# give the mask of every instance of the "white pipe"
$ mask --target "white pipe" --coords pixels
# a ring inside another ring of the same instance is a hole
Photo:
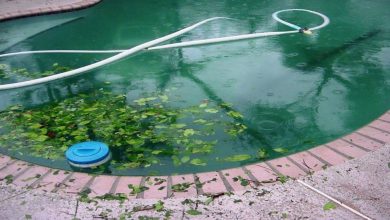
[[[36,51],[28,51],[16,52],[12,53],[0,54],[0,58],[3,57],[14,56],[19,55],[34,54],[38,54],[57,53],[73,53],[71,54],[80,53],[86,53],[86,54],[90,53],[94,54],[103,53],[120,53],[125,51],[127,50],[38,50]]]
[[[303,27],[300,27],[296,25],[283,20],[278,17],[278,14],[283,12],[292,11],[302,11],[311,13],[319,16],[323,19],[323,23],[321,25],[311,28],[308,29],[311,30],[315,30],[320,29],[326,26],[330,23],[330,21],[328,17],[318,12],[305,9],[288,9],[284,10],[281,10],[273,13],[272,16],[274,20],[297,30],[298,30]]]
[[[0,55],[0,58],[10,56],[27,54],[48,53],[119,53],[119,54],[86,66],[58,74],[22,82],[0,85],[0,90],[5,90],[35,85],[52,81],[83,73],[111,63],[145,49],[151,50],[184,47],[217,43],[226,42],[270,36],[298,33],[301,28],[298,26],[280,19],[277,15],[282,12],[291,11],[303,11],[318,15],[323,18],[323,22],[321,25],[308,29],[311,30],[315,30],[323,28],[329,24],[329,18],[322,14],[317,12],[304,9],[287,9],[273,13],[273,17],[276,21],[286,25],[295,29],[294,31],[289,31],[271,32],[247,34],[232,36],[216,38],[197,40],[158,46],[155,45],[171,39],[188,32],[210,21],[221,19],[229,19],[231,18],[220,17],[216,17],[204,20],[186,28],[165,36],[142,44],[126,50],[52,50],[30,51],[26,51],[4,54]]]
[[[215,38],[196,40],[189,41],[177,43],[163,45],[146,48],[148,50],[155,50],[173,48],[185,47],[203,45],[209,44],[226,42],[257,38],[268,36],[282,35],[285,34],[298,33],[298,31],[286,31],[282,32],[270,32],[260,33],[246,34],[240,35]],[[32,54],[36,54],[59,53],[71,53],[73,54],[78,53],[83,54],[116,53],[121,53],[127,50],[120,50],[46,50],[28,51],[16,52],[12,53],[0,54],[0,58],[3,57]]]
[[[223,17],[216,17],[204,20],[193,25],[178,31],[160,38],[144,43],[129,49],[116,55],[86,66],[54,75],[26,81],[2,85],[0,85],[0,90],[5,90],[35,85],[52,81],[72,76],[89,71],[116,61],[123,58],[142,50],[160,43],[171,39],[188,32],[192,30],[201,25],[213,20],[224,19]]]
[[[148,50],[154,50],[172,48],[186,47],[193,46],[209,44],[227,42],[242,40],[247,39],[251,39],[263,37],[268,36],[272,36],[281,35],[285,34],[298,33],[298,31],[286,31],[282,32],[273,32],[257,33],[240,35],[224,37],[207,39],[197,40],[190,41],[177,43],[158,46],[148,48]]]
[[[355,214],[363,218],[364,219],[368,220],[372,220],[371,218],[363,214],[348,206],[334,198],[328,195],[313,187],[306,183],[301,180],[298,180],[296,181],[303,185],[315,192],[334,202],[350,211]]]

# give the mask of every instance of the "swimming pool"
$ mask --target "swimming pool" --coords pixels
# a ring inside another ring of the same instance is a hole
[[[120,175],[131,175],[187,173],[222,169],[269,159],[301,151],[344,135],[364,125],[389,109],[390,62],[389,58],[389,25],[384,22],[390,16],[386,11],[386,1],[341,3],[334,1],[323,3],[304,1],[282,4],[263,1],[217,1],[213,2],[167,1],[162,2],[146,1],[105,1],[87,10],[62,14],[29,18],[0,23],[0,36],[3,53],[27,50],[60,49],[125,49],[162,36],[210,17],[221,16],[239,19],[215,21],[196,29],[172,42],[227,36],[247,33],[289,30],[272,20],[271,13],[288,8],[304,8],[321,12],[331,19],[330,25],[311,36],[297,34],[213,45],[143,52],[82,75],[41,85],[8,91],[0,91],[2,116],[1,139],[3,152],[21,159],[57,168],[70,169],[63,157],[63,152],[72,144],[89,139],[100,140],[109,143],[113,152],[113,159],[108,167],[101,167],[98,171]],[[49,69],[58,72],[86,65],[112,55],[98,54],[38,54],[0,59],[5,77],[0,77],[2,84],[15,80],[19,81],[38,76]],[[321,18],[302,13],[285,13],[284,18],[306,26],[319,25]],[[10,42],[18,37],[18,41]]]

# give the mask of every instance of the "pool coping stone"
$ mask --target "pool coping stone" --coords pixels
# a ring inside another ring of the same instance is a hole
[[[215,194],[227,192],[243,192],[251,187],[278,182],[281,177],[294,179],[306,176],[329,167],[341,164],[349,160],[361,157],[390,143],[390,110],[377,119],[365,126],[349,134],[328,143],[307,150],[283,157],[234,168],[215,171],[167,176],[130,176],[98,175],[54,169],[11,158],[5,155],[0,155],[0,180],[10,175],[13,177],[13,184],[25,188],[35,188],[36,190],[47,191],[63,194],[77,195],[84,190],[90,189],[93,196],[101,196],[108,193],[131,193],[128,184],[144,187],[148,189],[131,197],[149,199],[184,198],[208,194]],[[172,186],[184,183],[191,184],[186,190],[179,192],[174,192]],[[245,179],[250,184],[242,184],[239,179]]]
[[[52,4],[54,5],[49,4],[46,6],[42,6],[38,8],[30,8],[22,9],[17,7],[14,11],[7,12],[3,14],[0,14],[0,22],[15,19],[34,16],[45,15],[72,11],[84,9],[100,3],[103,0],[80,0],[77,2],[68,2],[65,0],[60,4]]]

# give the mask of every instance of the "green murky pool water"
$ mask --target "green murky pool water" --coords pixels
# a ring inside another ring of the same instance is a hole
[[[289,30],[272,20],[271,13],[288,8],[303,8],[320,12],[328,16],[331,21],[330,25],[310,36],[295,34],[213,45],[143,52],[82,75],[37,86],[0,92],[0,152],[31,162],[57,168],[71,169],[64,158],[64,151],[72,144],[87,140],[99,140],[108,143],[112,149],[113,159],[108,165],[91,171],[125,175],[161,175],[207,171],[229,168],[278,157],[305,150],[344,135],[368,123],[390,108],[390,31],[388,1],[328,1],[324,2],[298,1],[278,2],[253,0],[183,1],[174,0],[160,1],[105,1],[89,9],[68,13],[20,19],[0,23],[0,53],[29,50],[74,49],[125,49],[165,35],[210,17],[221,16],[239,19],[234,21],[224,20],[211,22],[170,42],[176,42],[257,32]],[[1,58],[0,83],[5,83],[33,78],[48,71],[60,72],[66,68],[74,69],[103,59],[112,55],[39,54]],[[284,18],[306,27],[319,24],[321,20],[313,15],[301,13],[287,13]]]

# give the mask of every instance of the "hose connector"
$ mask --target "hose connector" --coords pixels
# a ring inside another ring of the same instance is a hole
[[[311,33],[313,32],[306,27],[299,29],[299,33],[301,33],[309,35],[313,34]]]

